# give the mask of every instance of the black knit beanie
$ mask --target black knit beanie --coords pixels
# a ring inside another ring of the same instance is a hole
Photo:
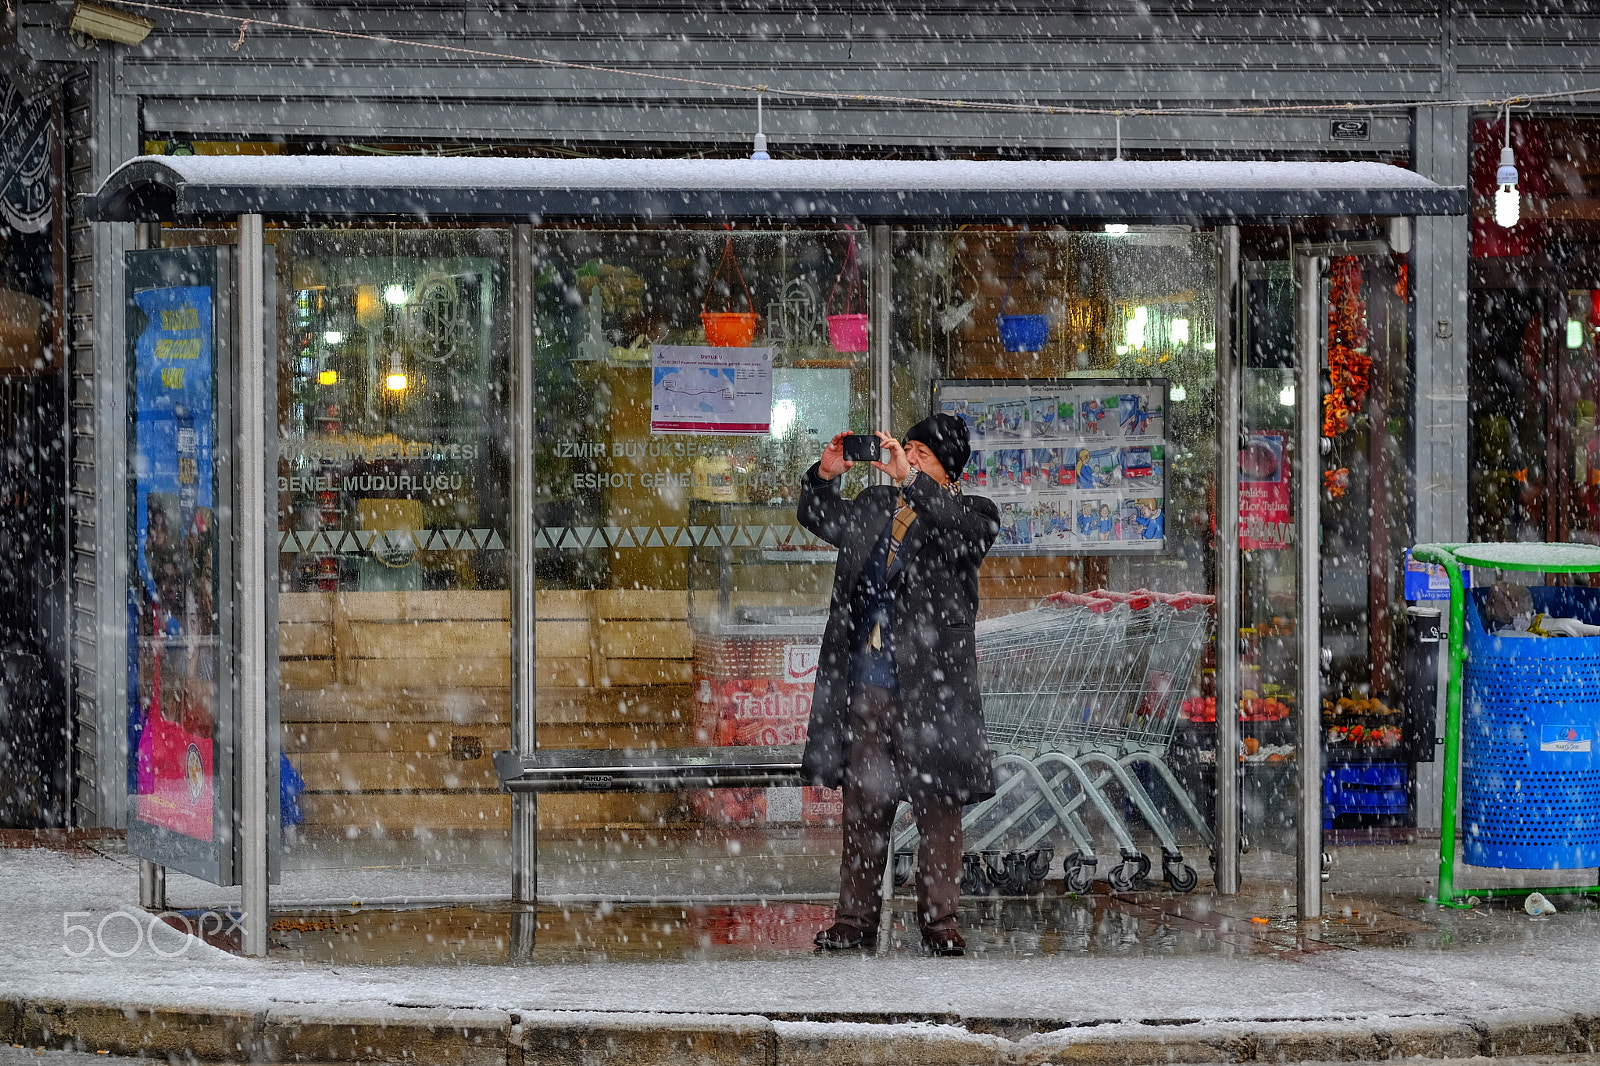
[[[915,440],[927,446],[934,454],[952,480],[958,480],[963,472],[971,453],[968,430],[964,421],[959,417],[941,412],[932,415],[914,425],[906,434],[904,440],[907,444]]]

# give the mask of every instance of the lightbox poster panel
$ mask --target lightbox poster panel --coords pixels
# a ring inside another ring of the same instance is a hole
[[[220,533],[218,447],[218,365],[218,249],[180,249],[128,254],[127,336],[129,405],[128,810],[130,853],[220,884],[231,880],[231,776],[218,772],[229,735],[230,683],[223,658],[228,615],[221,601],[232,579]]]

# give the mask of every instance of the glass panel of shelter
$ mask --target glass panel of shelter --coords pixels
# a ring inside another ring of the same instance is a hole
[[[278,230],[278,600],[286,876],[324,867],[371,870],[373,885],[342,883],[335,895],[389,895],[412,890],[391,877],[401,867],[465,864],[492,880],[507,860],[508,800],[498,790],[489,754],[510,744],[509,568],[513,517],[509,511],[507,238],[501,229]]]
[[[794,523],[798,477],[835,431],[873,429],[868,345],[829,318],[867,308],[842,302],[853,281],[848,233],[837,229],[540,229],[536,238],[538,365],[538,663],[541,748],[800,742],[805,734],[804,654],[820,640],[833,554]],[[984,612],[996,633],[1051,592],[1212,592],[1209,506],[1214,467],[1216,249],[1212,234],[1173,227],[1120,233],[970,227],[895,231],[891,239],[894,317],[890,328],[890,431],[901,433],[942,398],[969,418],[978,456],[968,470],[968,490],[995,495],[1006,513],[1002,541],[983,575]],[[813,788],[544,798],[541,803],[540,893],[597,892],[612,896],[831,891],[836,868],[838,797]],[[1163,765],[1125,773],[1191,849],[1195,837],[1165,777],[1203,806],[1210,788],[1202,738],[1173,741],[1181,720],[1204,734],[1210,629],[1192,627],[1186,663],[1157,663],[1129,632],[1169,606],[1118,605],[1120,672],[1072,719],[1063,697],[1020,722],[1016,752],[1148,749]],[[729,298],[742,311],[744,285],[761,320],[751,343],[772,349],[772,398],[766,434],[662,433],[660,371],[650,372],[655,345],[698,347],[708,340],[702,313]],[[975,828],[1000,853],[1051,841],[1047,816],[1022,814],[1002,833]],[[1138,823],[1122,834],[1088,827],[1105,872],[1126,845],[1148,846],[1150,827]],[[1080,628],[1098,615],[1061,604],[1050,621],[1058,648],[1090,647]],[[1001,338],[1000,314],[1050,323],[1034,341]],[[743,277],[714,279],[729,240]],[[663,844],[685,863],[656,864]],[[865,233],[855,235],[867,281]]]

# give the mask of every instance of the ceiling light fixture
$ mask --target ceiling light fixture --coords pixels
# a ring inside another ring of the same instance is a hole
[[[70,32],[81,34],[97,40],[105,40],[128,45],[137,45],[147,37],[156,25],[153,21],[115,8],[82,0],[74,4],[69,17],[68,28]]]

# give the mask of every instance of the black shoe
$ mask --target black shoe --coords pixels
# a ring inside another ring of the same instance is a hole
[[[875,947],[877,937],[852,925],[841,923],[835,924],[817,933],[814,939],[817,948],[823,951],[844,951],[868,949]]]
[[[944,957],[959,957],[965,955],[965,942],[957,930],[952,929],[944,930],[924,930],[922,935],[925,949],[932,955]]]

